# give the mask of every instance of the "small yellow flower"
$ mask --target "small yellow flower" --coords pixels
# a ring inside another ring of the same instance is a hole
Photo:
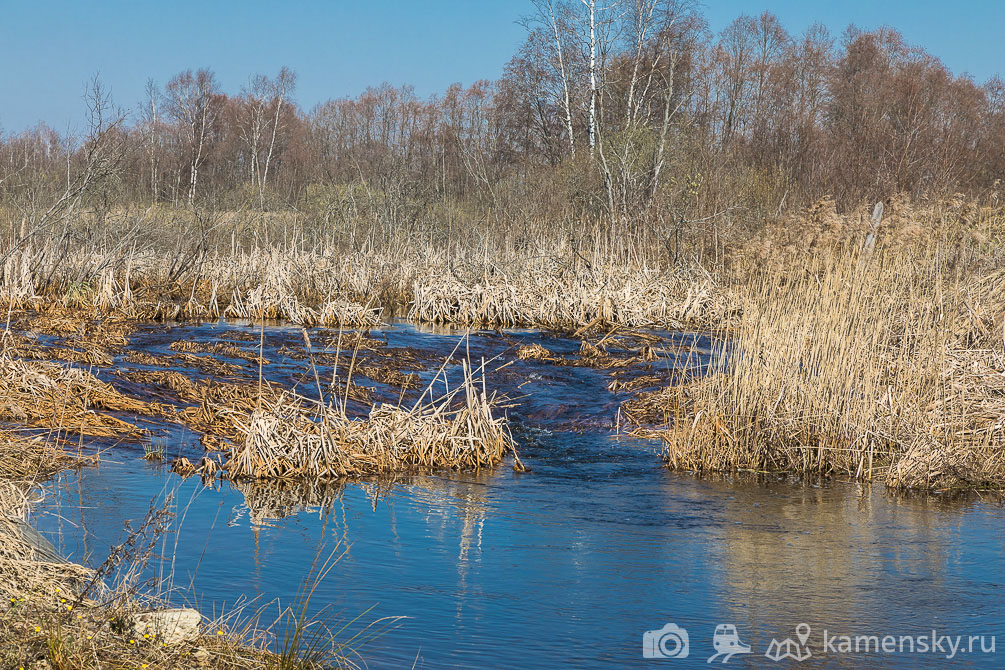
[[[65,598],[61,598],[60,601],[61,603],[65,603],[66,601],[66,599]]]
[[[223,635],[224,633],[222,630],[218,630],[217,633],[217,635]]]
[[[68,605],[66,606],[68,611],[72,611],[73,607],[73,605]]]
[[[135,644],[136,642],[134,639],[130,639],[129,642],[129,644]]]
[[[93,635],[87,635],[87,639],[90,640],[93,638]]]
[[[40,632],[41,630],[40,626],[36,626],[35,628],[35,632]]]
[[[144,638],[149,638],[149,634],[148,633],[144,633]]]

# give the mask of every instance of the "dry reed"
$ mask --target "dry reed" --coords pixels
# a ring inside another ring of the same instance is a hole
[[[133,424],[98,410],[148,415],[162,415],[165,408],[127,396],[85,369],[43,361],[30,361],[16,358],[6,351],[0,353],[0,418],[26,426],[64,433],[76,433],[93,436],[110,437],[125,435],[139,435],[142,431]]]
[[[514,445],[504,418],[493,416],[498,400],[477,383],[465,363],[465,378],[462,385],[435,401],[419,402],[411,409],[387,405],[373,408],[366,418],[354,419],[332,407],[319,407],[301,398],[290,396],[262,402],[252,411],[232,418],[238,433],[233,450],[224,466],[231,477],[265,479],[306,478],[315,479],[379,473],[416,468],[453,468],[476,469],[497,464]],[[454,401],[459,395],[461,402],[456,407]]]
[[[740,276],[735,292],[743,297],[743,314],[734,332],[729,353],[720,352],[718,369],[700,381],[667,389],[664,407],[670,417],[662,455],[670,468],[701,471],[780,470],[879,479],[893,486],[925,488],[1000,484],[1005,478],[1003,450],[1005,419],[1003,333],[1000,321],[1005,309],[1005,279],[997,246],[1005,237],[1005,212],[972,211],[957,203],[920,212],[907,212],[864,235],[857,234],[853,222],[831,213],[820,227],[828,234],[810,238],[808,249],[786,249]],[[810,221],[821,218],[819,210],[810,212]]]

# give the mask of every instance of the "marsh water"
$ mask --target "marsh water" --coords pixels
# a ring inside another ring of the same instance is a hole
[[[1005,512],[996,500],[891,495],[880,487],[840,482],[796,482],[772,476],[698,478],[661,469],[656,443],[621,434],[617,408],[626,395],[608,390],[612,379],[701,373],[715,344],[706,336],[659,332],[658,356],[641,369],[606,369],[515,358],[514,347],[536,341],[559,356],[575,354],[580,340],[532,331],[478,331],[463,339],[458,331],[431,331],[398,323],[370,333],[388,350],[424,363],[423,382],[455,347],[473,361],[496,358],[486,366],[488,383],[511,397],[510,420],[528,473],[516,473],[508,463],[479,473],[445,472],[281,488],[178,477],[166,465],[144,460],[142,443],[105,444],[98,465],[64,473],[46,487],[33,522],[67,557],[97,565],[153,507],[169,499],[176,514],[174,531],[161,539],[146,575],[172,576],[171,601],[198,607],[207,615],[226,613],[250,598],[254,607],[293,602],[316,561],[339,547],[345,554],[317,588],[310,606],[349,623],[350,632],[383,617],[405,617],[359,652],[369,668],[528,668],[709,667],[717,625],[730,623],[751,651],[730,657],[729,667],[795,666],[791,658],[776,663],[765,655],[773,639],[792,638],[811,655],[801,665],[821,667],[1005,667],[1005,638],[990,652],[993,637],[1005,635]],[[303,359],[291,354],[303,337],[299,328],[221,324],[141,328],[131,338],[129,348],[168,355],[171,341],[233,341],[257,349],[262,338],[266,378],[292,386],[302,380]],[[176,425],[149,425],[170,457],[202,458],[199,440]],[[895,636],[901,647],[845,653],[824,644],[827,636]],[[683,636],[668,623],[687,631],[687,658],[678,644],[663,646],[678,659],[644,660],[646,631]],[[375,397],[395,402],[394,391],[374,382]],[[809,637],[796,640],[798,624],[809,624]],[[114,367],[144,368],[118,358]]]

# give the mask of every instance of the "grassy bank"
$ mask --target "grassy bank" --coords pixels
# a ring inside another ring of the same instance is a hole
[[[135,585],[122,583],[112,590],[105,584],[111,568],[143,560],[151,538],[146,536],[162,519],[151,519],[122,545],[114,548],[103,565],[94,570],[65,560],[28,525],[31,507],[29,496],[33,490],[61,468],[76,466],[79,461],[42,439],[29,439],[5,432],[0,440],[0,593],[0,667],[63,670],[91,668],[147,668],[204,667],[223,668],[278,667],[273,656],[252,643],[251,630],[235,631],[221,622],[206,622],[199,632],[180,642],[156,634],[139,632],[134,623],[138,614],[157,604],[135,591]]]

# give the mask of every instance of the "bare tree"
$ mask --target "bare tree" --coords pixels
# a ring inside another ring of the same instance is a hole
[[[69,241],[68,232],[73,214],[87,195],[119,174],[121,170],[125,149],[123,126],[126,115],[114,105],[110,94],[96,75],[89,82],[84,97],[88,112],[88,132],[81,140],[71,136],[63,139],[59,156],[64,162],[64,180],[61,188],[50,194],[44,186],[50,181],[44,171],[20,170],[17,188],[5,199],[20,212],[23,221],[19,238],[8,250],[4,258],[16,252],[35,235],[52,229],[53,225],[61,221],[63,225],[60,248],[46,249],[46,253],[58,255],[65,254]],[[59,138],[52,133],[47,151],[51,156],[56,153],[54,145]],[[26,154],[24,168],[30,166]],[[40,266],[44,260],[41,255],[37,262]]]
[[[530,60],[543,61],[557,67],[557,90],[553,95],[556,103],[561,112],[571,156],[575,157],[575,138],[573,117],[571,70],[568,55],[569,48],[567,44],[571,30],[568,18],[573,14],[567,4],[557,4],[552,0],[533,0],[538,13],[529,19],[525,19],[524,24],[529,30],[533,31],[532,25],[536,24],[544,28],[547,38],[538,41],[531,39],[530,44],[548,45],[546,53],[530,55]]]
[[[159,110],[158,106],[161,96],[159,89],[153,80],[149,79],[145,87],[146,99],[141,118],[140,126],[144,136],[144,144],[149,165],[150,177],[150,189],[152,200],[157,201],[159,193],[159,160],[162,130]]]
[[[190,206],[195,202],[200,168],[206,159],[208,148],[221,105],[219,90],[214,74],[209,69],[200,69],[193,74],[191,69],[177,75],[166,85],[166,112],[183,128],[188,151],[188,164],[189,178],[188,201]]]
[[[260,206],[264,208],[266,187],[271,166],[277,150],[277,144],[283,125],[284,108],[289,102],[289,97],[295,88],[296,76],[289,68],[283,67],[275,78],[271,79],[263,75],[257,75],[251,79],[250,84],[243,92],[240,100],[241,110],[238,123],[241,139],[248,152],[248,165],[250,180],[259,190]]]
[[[271,163],[275,152],[278,133],[281,125],[283,106],[289,96],[295,88],[296,76],[293,72],[284,66],[280,70],[277,76],[270,84],[271,104],[274,109],[274,114],[271,125],[271,134],[260,186],[261,204],[264,208],[264,191],[268,178]]]
[[[588,124],[588,140],[591,156],[595,150],[597,133],[597,104],[598,82],[598,62],[597,55],[598,47],[597,24],[597,13],[596,0],[581,0],[587,12],[588,37],[587,42],[589,89]]]

